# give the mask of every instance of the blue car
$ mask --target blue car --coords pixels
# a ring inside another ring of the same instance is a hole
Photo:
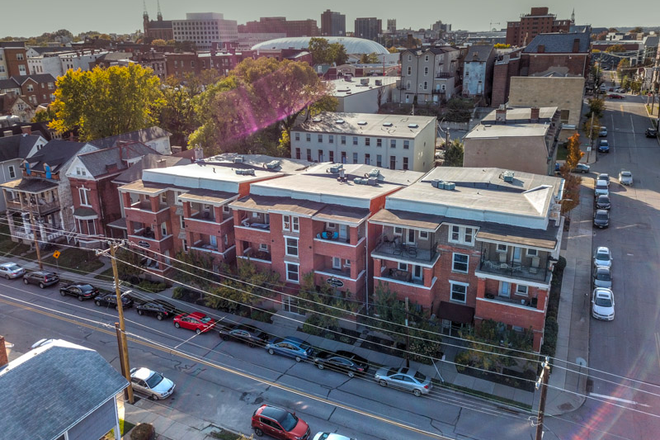
[[[272,355],[277,354],[294,358],[298,362],[305,360],[311,359],[314,353],[314,349],[306,342],[298,338],[292,337],[288,337],[284,338],[276,338],[269,342],[265,347],[268,353]]]
[[[602,153],[609,153],[610,151],[610,149],[609,144],[607,140],[601,140],[599,145],[598,147],[598,151]]]

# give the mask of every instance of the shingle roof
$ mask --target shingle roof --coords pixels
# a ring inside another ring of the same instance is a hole
[[[0,371],[0,388],[5,396],[14,396],[10,405],[4,405],[0,414],[1,438],[6,439],[56,439],[102,404],[112,398],[128,386],[128,382],[96,351],[62,341],[56,341],[36,349],[9,363],[7,367]]]
[[[22,128],[29,125],[32,132],[42,136],[45,140],[51,140],[51,135],[46,122],[27,123],[16,124],[8,127],[3,127],[0,131],[0,138],[6,137],[4,131],[12,131],[12,136],[22,134]]]
[[[32,170],[43,171],[43,164],[46,163],[50,166],[52,172],[55,173],[59,172],[61,167],[76,155],[87,144],[76,142],[60,140],[51,140],[35,154],[27,159]]]
[[[55,83],[56,79],[50,74],[35,74],[31,75],[17,76],[12,76],[10,79],[21,85],[29,79],[31,79],[38,83],[46,83],[51,82]]]
[[[15,136],[1,137],[0,140],[0,162],[21,158],[22,159],[26,158],[35,143],[39,140],[40,136],[36,135],[13,135]]]
[[[192,163],[191,159],[172,156],[164,156],[157,154],[147,154],[138,162],[134,164],[129,168],[114,179],[113,182],[123,183],[127,184],[142,178],[142,171],[146,169],[158,168],[160,166],[168,167],[180,165],[186,165]]]
[[[79,155],[79,159],[85,166],[92,176],[96,177],[107,174],[112,164],[117,165],[113,172],[124,170],[128,168],[125,160],[138,158],[150,154],[156,153],[153,149],[141,143],[123,145],[110,148],[102,149]]]
[[[0,90],[13,89],[20,88],[20,86],[17,82],[12,79],[4,79],[0,80]]]
[[[574,40],[579,40],[579,53],[588,53],[590,44],[590,35],[585,33],[547,33],[547,34],[538,34],[523,51],[525,53],[539,53],[538,50],[539,45],[544,45],[544,53],[572,53]]]
[[[156,126],[148,128],[105,138],[90,141],[91,144],[101,148],[109,148],[115,146],[117,141],[130,141],[146,143],[152,140],[172,135],[170,133],[159,127]]]
[[[481,61],[487,61],[494,49],[494,45],[472,45],[469,49],[466,57],[464,62]]]
[[[0,114],[7,113],[11,112],[11,110],[15,103],[19,98],[13,94],[0,94]]]

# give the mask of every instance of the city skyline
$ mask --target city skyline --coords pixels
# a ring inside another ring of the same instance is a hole
[[[385,23],[387,19],[396,19],[398,28],[426,29],[438,20],[452,24],[453,30],[485,31],[490,27],[505,28],[507,21],[515,21],[535,6],[547,6],[558,19],[568,19],[575,8],[576,24],[590,24],[595,27],[660,26],[653,14],[639,14],[640,10],[651,8],[653,4],[650,0],[641,1],[636,8],[621,8],[613,14],[614,1],[609,8],[607,2],[592,0],[581,1],[557,0],[545,3],[532,0],[498,3],[487,0],[476,0],[470,5],[469,14],[464,11],[462,2],[449,2],[435,14],[430,9],[437,8],[437,4],[428,0],[419,1],[414,9],[405,4],[395,4],[384,7],[382,3],[357,3],[344,0],[336,0],[331,4],[294,2],[290,0],[275,2],[263,0],[251,0],[248,7],[241,3],[223,5],[211,0],[193,0],[186,2],[171,0],[159,0],[164,20],[181,19],[188,12],[222,12],[226,19],[236,20],[240,24],[270,16],[285,16],[288,20],[315,19],[320,24],[321,13],[327,9],[345,14],[347,31],[352,33],[355,19],[359,17],[378,17]],[[124,34],[142,30],[143,2],[119,0],[98,5],[92,9],[87,1],[79,0],[62,0],[56,4],[42,0],[27,0],[22,8],[16,8],[3,11],[3,24],[0,36],[27,37],[38,36],[45,32],[53,32],[59,29],[67,29],[75,34],[87,31]],[[147,11],[151,19],[157,19],[157,0],[146,0]],[[32,10],[28,28],[24,19],[25,8]]]

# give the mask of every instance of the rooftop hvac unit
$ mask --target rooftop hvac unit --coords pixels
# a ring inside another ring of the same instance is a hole
[[[436,188],[438,187],[439,179],[432,179],[431,182],[432,187]]]
[[[338,119],[334,121],[336,122],[335,123],[339,125],[344,124],[345,121],[342,119]]]
[[[445,189],[446,187],[446,182],[442,181],[443,180],[438,180],[437,184],[437,188],[440,189]]]
[[[380,170],[376,168],[377,169],[373,169],[368,173],[368,177],[373,177],[378,178],[380,174]]]
[[[505,171],[503,174],[503,179],[505,182],[512,183],[514,179],[514,172],[512,171]]]
[[[365,121],[358,121],[357,123],[358,125],[363,126],[367,125],[367,122]]]
[[[243,163],[244,161],[244,157],[242,156],[235,156],[233,162],[236,163]]]
[[[454,190],[456,185],[454,182],[444,182],[444,189],[447,190]]]
[[[375,85],[378,86],[382,86],[382,80],[378,79],[375,80]]]
[[[332,173],[333,174],[337,174],[343,169],[343,165],[341,164],[337,164],[339,165],[332,165],[329,169],[328,167],[328,172]]]
[[[420,126],[417,124],[411,123],[413,124],[408,124],[408,128],[414,129],[412,128],[417,128]]]
[[[315,117],[311,120],[316,123],[323,121],[320,119],[322,118],[317,117]]]
[[[377,178],[373,177],[369,177],[368,180],[368,184],[372,186],[376,186],[377,184]]]
[[[235,170],[237,175],[248,175],[255,176],[255,170],[253,169],[237,169]]]
[[[369,79],[367,78],[363,78],[360,80],[360,84],[363,85],[368,85],[369,83]]]
[[[359,178],[361,177],[357,177],[355,178],[354,179],[354,183],[357,184],[365,184],[367,183],[367,179]]]
[[[266,168],[269,169],[276,169],[280,167],[281,163],[282,162],[278,160],[274,160],[266,164]]]
[[[392,127],[393,125],[393,123],[389,122],[384,122],[382,125],[385,127]]]

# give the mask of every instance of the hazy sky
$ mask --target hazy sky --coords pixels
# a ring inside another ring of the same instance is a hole
[[[228,19],[237,20],[239,24],[267,16],[285,16],[290,19],[315,18],[320,25],[320,14],[327,8],[346,14],[347,31],[352,31],[355,17],[374,17],[382,18],[384,27],[388,18],[397,18],[397,28],[426,28],[438,20],[452,24],[453,29],[486,30],[492,21],[494,27],[505,27],[507,21],[514,21],[523,13],[529,13],[531,6],[546,6],[561,19],[569,17],[575,7],[576,23],[610,27],[623,26],[660,26],[660,4],[654,0],[641,0],[628,4],[624,2],[611,0],[465,0],[461,1],[423,0],[402,1],[382,0],[378,1],[368,0],[238,0],[221,2],[217,0],[160,0],[161,9],[165,20],[185,18],[185,12],[220,12]],[[142,28],[143,3],[139,0],[23,0],[19,2],[3,1],[0,23],[0,36],[34,36],[64,28],[76,34],[85,31],[94,30],[106,33],[128,33]],[[150,17],[155,19],[157,10],[157,0],[145,0]]]

